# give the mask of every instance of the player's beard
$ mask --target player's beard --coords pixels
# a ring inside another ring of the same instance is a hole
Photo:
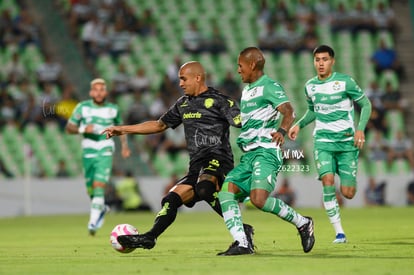
[[[104,98],[100,101],[97,101],[96,98],[93,98],[93,102],[97,105],[103,105],[105,103],[106,99],[106,97]]]

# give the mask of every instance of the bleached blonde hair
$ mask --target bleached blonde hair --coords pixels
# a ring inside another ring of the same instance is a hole
[[[100,78],[95,78],[97,79],[93,79],[90,84],[90,85],[92,89],[93,85],[98,84],[103,84],[106,88],[106,83],[104,79]]]

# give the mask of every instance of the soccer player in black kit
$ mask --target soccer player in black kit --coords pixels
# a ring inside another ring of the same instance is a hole
[[[184,96],[180,97],[157,121],[148,121],[134,125],[112,126],[101,132],[106,134],[107,138],[125,134],[152,134],[164,131],[169,127],[174,129],[182,123],[184,127],[186,142],[190,157],[189,169],[188,174],[178,181],[161,201],[162,208],[157,214],[152,228],[144,234],[119,236],[118,241],[123,247],[150,249],[154,247],[157,239],[175,220],[178,208],[182,206],[192,207],[199,201],[205,200],[221,217],[222,213],[217,196],[226,175],[234,166],[232,150],[229,141],[229,129],[230,125],[241,128],[240,110],[238,104],[230,98],[222,94],[213,88],[207,86],[205,79],[205,70],[199,62],[191,61],[182,65],[179,71],[180,86],[184,92]],[[244,227],[251,248],[254,249],[253,242],[253,228],[245,223]]]

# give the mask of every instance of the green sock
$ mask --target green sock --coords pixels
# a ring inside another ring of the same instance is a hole
[[[265,212],[268,212],[274,214],[278,216],[284,220],[293,224],[298,228],[305,224],[305,223],[309,221],[304,217],[298,213],[291,207],[281,200],[273,197],[268,197],[263,208],[261,209]]]
[[[235,198],[235,196],[233,193],[221,191],[219,193],[219,197],[221,208],[222,208],[223,216],[226,226],[232,235],[234,240],[239,242],[239,246],[248,247],[247,239],[244,231],[241,213],[238,202]]]

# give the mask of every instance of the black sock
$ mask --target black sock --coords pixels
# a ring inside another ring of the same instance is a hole
[[[147,232],[147,234],[156,238],[164,232],[174,221],[176,217],[178,208],[183,204],[181,199],[179,195],[173,192],[170,192],[163,198],[162,203],[162,209],[158,213],[155,219],[153,226],[151,230]]]
[[[195,188],[197,194],[199,198],[205,201],[212,207],[215,212],[221,216],[223,216],[219,200],[218,199],[218,193],[215,186],[212,182],[205,180],[203,181],[198,182]]]

